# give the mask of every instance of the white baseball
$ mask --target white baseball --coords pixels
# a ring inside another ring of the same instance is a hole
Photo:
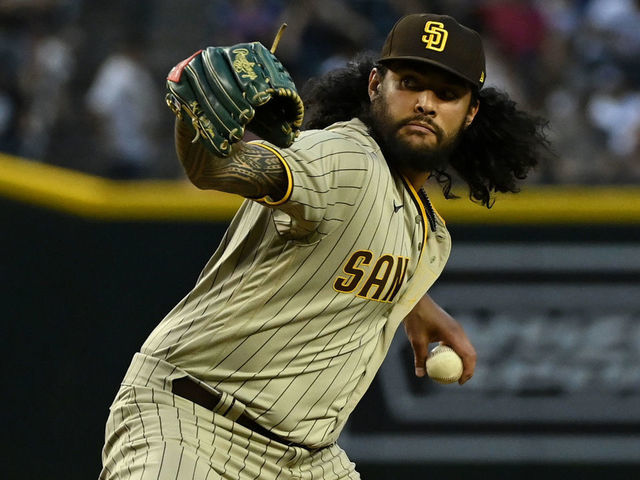
[[[462,375],[463,365],[461,358],[457,354],[451,347],[444,345],[437,345],[431,352],[426,361],[426,367],[427,375],[433,380],[442,384],[447,384],[457,382]]]

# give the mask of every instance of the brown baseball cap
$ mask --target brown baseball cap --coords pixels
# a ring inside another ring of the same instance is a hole
[[[484,52],[480,35],[475,31],[460,24],[453,18],[449,16],[423,13],[407,15],[398,20],[387,37],[378,61],[382,64],[397,60],[402,60],[423,62],[440,67],[468,81],[479,89],[483,86],[486,77]]]

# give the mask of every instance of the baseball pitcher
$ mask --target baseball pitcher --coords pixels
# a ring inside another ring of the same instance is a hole
[[[415,352],[415,375],[423,376],[429,343],[440,341],[452,346],[464,360],[463,383],[473,375],[476,354],[460,325],[430,299],[427,292],[443,270],[452,246],[445,222],[433,208],[423,188],[429,178],[441,183],[448,197],[452,169],[469,185],[471,198],[489,206],[495,191],[512,191],[536,161],[535,149],[518,149],[524,136],[544,144],[539,121],[517,110],[508,98],[490,89],[484,94],[485,64],[480,35],[447,16],[414,13],[397,21],[378,58],[360,59],[311,83],[305,101],[309,113],[303,130],[304,104],[291,78],[274,53],[258,42],[202,49],[174,67],[167,77],[167,104],[176,116],[175,137],[177,154],[190,180],[198,187],[236,193],[246,198],[193,288],[156,327],[133,358],[110,410],[100,479],[360,479],[354,465],[337,443],[345,423],[372,381],[401,322]],[[261,138],[257,141],[243,141],[247,129]],[[495,153],[500,151],[511,153],[505,159]]]

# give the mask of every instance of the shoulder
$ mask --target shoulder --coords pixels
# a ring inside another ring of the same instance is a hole
[[[343,151],[346,153],[350,151],[357,153],[371,153],[377,150],[377,145],[369,134],[366,126],[358,119],[354,119],[349,121],[335,123],[321,130],[311,130],[303,131],[299,137],[290,148],[295,151],[305,149],[323,149],[338,152]]]

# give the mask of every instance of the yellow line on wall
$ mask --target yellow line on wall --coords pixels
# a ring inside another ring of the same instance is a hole
[[[187,181],[163,181],[155,180],[133,181],[115,181],[62,168],[0,154],[0,195],[26,203],[85,217],[103,219],[144,220],[198,220],[229,221],[243,200],[240,196],[213,191],[201,191]]]
[[[469,201],[462,193],[458,195],[463,198],[446,201],[438,191],[430,190],[430,195],[437,210],[442,214],[446,221],[452,223],[499,224],[640,224],[640,188],[635,186],[525,186],[520,193],[499,195],[495,204],[490,210]]]
[[[153,180],[133,181],[114,181],[58,167],[0,154],[0,196],[21,202],[84,217],[97,219],[229,221],[242,202],[242,197],[214,191],[200,191],[186,180],[166,181]],[[493,208],[489,210],[471,202],[461,192],[458,200],[445,200],[437,187],[430,187],[429,192],[435,207],[448,223],[467,224],[640,224],[640,186],[525,186],[518,195],[500,195]]]

